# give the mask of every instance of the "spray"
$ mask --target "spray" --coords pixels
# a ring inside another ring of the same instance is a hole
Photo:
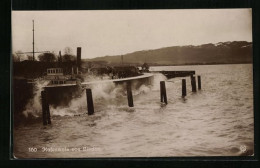
[[[46,86],[48,83],[48,81],[37,79],[33,89],[33,98],[29,100],[26,106],[25,105],[25,109],[22,113],[25,117],[29,117],[27,116],[31,115],[35,117],[39,117],[39,116],[41,113],[41,92],[44,86]]]

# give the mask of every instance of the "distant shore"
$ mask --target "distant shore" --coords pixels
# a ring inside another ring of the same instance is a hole
[[[198,63],[194,64],[154,64],[156,65],[150,64],[150,66],[181,66],[196,65],[223,65],[232,64],[230,65],[237,64],[254,64],[251,62],[243,62],[239,63],[211,63],[197,64]]]

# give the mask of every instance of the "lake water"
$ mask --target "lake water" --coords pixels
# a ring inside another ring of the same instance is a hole
[[[195,93],[191,93],[190,78],[186,76],[187,90],[187,95],[184,100],[181,97],[181,78],[175,78],[166,81],[168,104],[164,105],[160,103],[160,87],[159,82],[166,79],[162,74],[155,74],[153,85],[145,86],[133,91],[134,97],[134,108],[128,108],[126,94],[122,87],[111,84],[105,84],[97,85],[91,90],[94,97],[95,114],[92,117],[85,114],[87,110],[85,93],[81,98],[74,98],[69,107],[59,107],[55,108],[51,107],[52,125],[47,126],[43,126],[40,119],[31,124],[21,125],[14,129],[14,156],[17,158],[74,158],[97,157],[138,157],[193,156],[222,156],[253,155],[254,141],[253,91],[252,64],[238,64],[234,65],[216,65],[182,66],[151,67],[150,70],[156,71],[161,70],[195,70],[197,75],[201,75],[202,86],[202,90]],[[28,107],[35,116],[41,116],[41,107],[38,101],[40,96],[36,94],[35,104]]]

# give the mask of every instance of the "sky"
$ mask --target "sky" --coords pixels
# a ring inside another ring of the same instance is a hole
[[[252,13],[251,9],[185,9],[180,10],[107,10],[75,11],[12,11],[12,48],[13,52],[21,51],[26,52],[32,52],[32,20],[34,20],[35,34],[35,51],[50,51],[58,54],[59,50],[63,55],[65,47],[70,47],[76,56],[76,47],[82,47],[82,58],[91,58],[110,55],[119,55],[142,50],[146,50],[172,46],[191,45],[196,45],[229,41],[245,41],[252,42]]]

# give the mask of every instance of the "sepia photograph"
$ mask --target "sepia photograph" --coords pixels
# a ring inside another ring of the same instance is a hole
[[[254,156],[254,118],[252,12],[251,8],[234,8],[232,9],[181,9],[127,10],[73,10],[25,11],[13,10],[11,15],[12,51],[11,65],[12,69],[12,159],[65,158],[173,157]]]

